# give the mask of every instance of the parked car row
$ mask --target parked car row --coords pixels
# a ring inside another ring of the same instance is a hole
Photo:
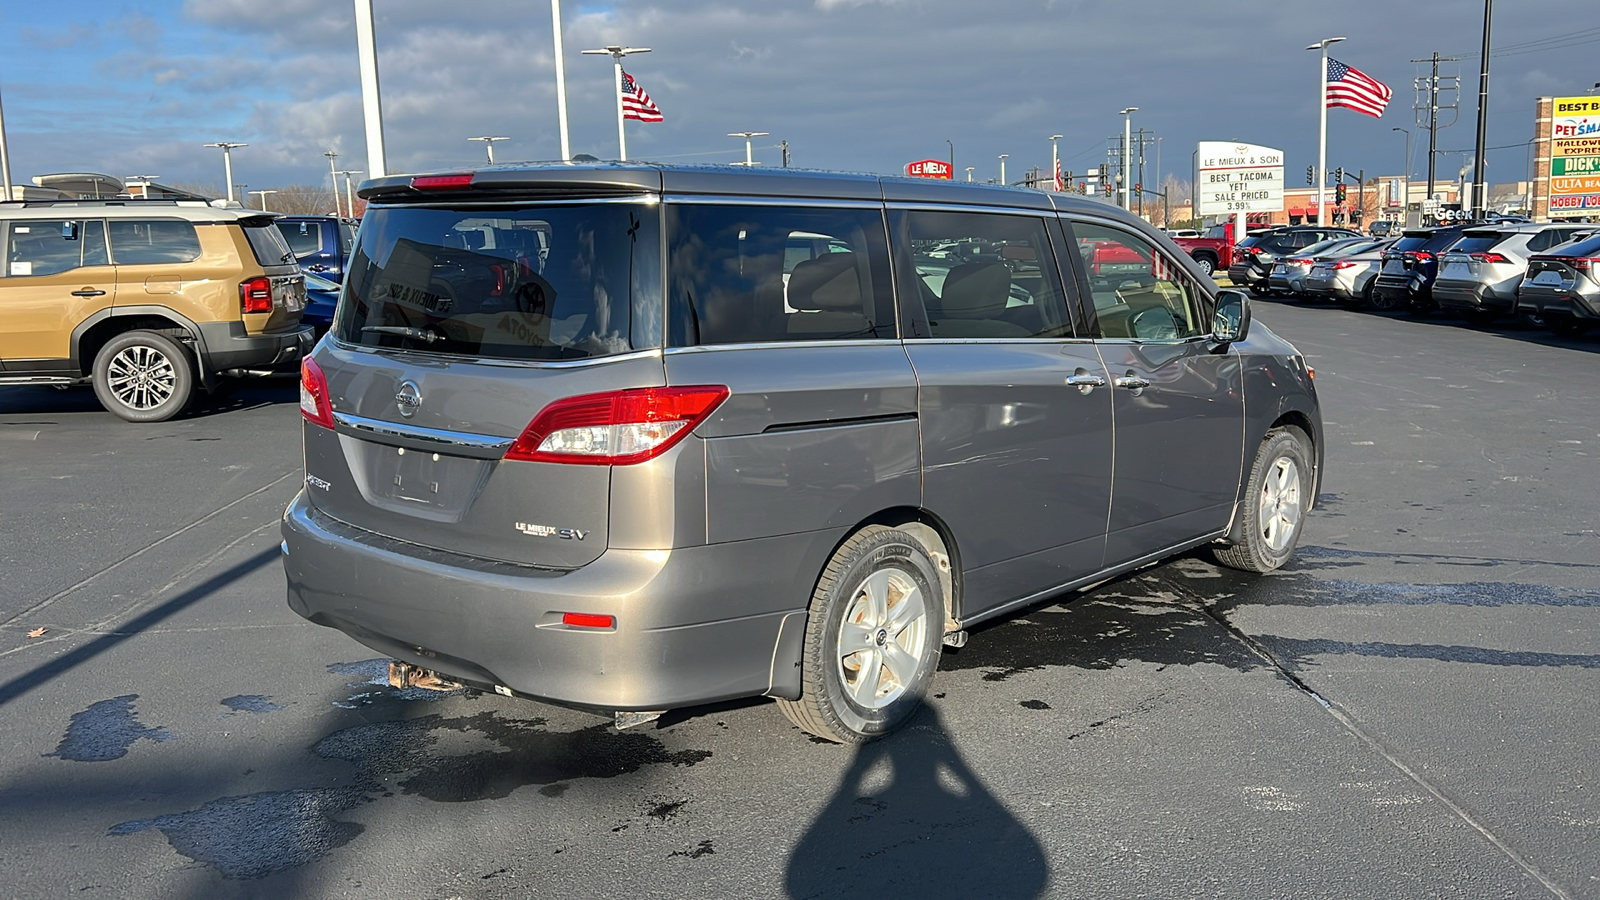
[[[1564,334],[1580,332],[1600,319],[1600,232],[1593,224],[1504,221],[1406,230],[1393,240],[1333,237],[1287,253],[1281,248],[1317,234],[1315,229],[1290,229],[1247,239],[1229,276],[1260,295],[1283,295],[1384,311],[1403,310],[1422,316],[1438,311],[1458,314],[1479,325],[1513,314],[1526,324]]]

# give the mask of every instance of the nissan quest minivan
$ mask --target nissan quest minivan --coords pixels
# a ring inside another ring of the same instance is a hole
[[[796,726],[834,742],[864,742],[902,725],[928,689],[943,646],[962,646],[971,626],[1203,545],[1226,565],[1263,573],[1291,556],[1321,479],[1322,427],[1312,371],[1295,348],[1252,320],[1243,294],[1215,288],[1168,238],[1124,211],[1071,195],[901,177],[628,163],[521,165],[371,180],[360,191],[369,202],[332,328],[301,368],[306,483],[281,524],[290,607],[395,659],[390,680],[399,686],[470,687],[614,714],[619,727],[646,722],[668,709],[748,696],[770,695]]]

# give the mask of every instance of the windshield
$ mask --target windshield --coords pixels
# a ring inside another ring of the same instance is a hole
[[[661,320],[659,212],[656,207],[632,202],[500,209],[469,206],[372,208],[366,214],[346,281],[347,301],[341,305],[334,335],[344,342],[372,347],[519,360],[568,360],[605,356],[660,346]]]

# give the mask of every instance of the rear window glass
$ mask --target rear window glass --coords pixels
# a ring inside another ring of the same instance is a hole
[[[1430,236],[1426,234],[1413,235],[1407,234],[1399,239],[1390,249],[1391,252],[1403,252],[1419,250],[1426,246]]]
[[[278,265],[294,261],[294,256],[281,231],[275,224],[269,221],[258,221],[254,223],[240,222],[257,261],[264,266]]]
[[[671,310],[669,340],[672,346],[782,341],[896,338],[896,333],[884,222],[879,209],[856,209],[679,204],[667,208]]]
[[[1459,240],[1450,246],[1450,251],[1469,254],[1486,252],[1504,241],[1509,236],[1498,232],[1467,232]]]
[[[1462,236],[1462,232],[1457,230],[1450,230],[1437,233],[1428,239],[1423,248],[1431,251],[1440,252],[1454,244]]]
[[[107,225],[113,259],[117,265],[162,264],[192,262],[202,254],[194,224],[180,220],[145,220],[111,219]]]
[[[321,230],[316,223],[303,221],[297,222],[280,220],[277,224],[295,257],[300,258],[314,254],[321,250]]]
[[[1593,257],[1600,256],[1600,234],[1578,242],[1564,245],[1558,248],[1551,248],[1558,251],[1560,256],[1567,257]]]
[[[503,209],[466,206],[373,208],[367,212],[345,282],[345,294],[334,330],[339,340],[370,347],[517,360],[564,360],[600,357],[659,346],[661,329],[659,208],[630,202]]]

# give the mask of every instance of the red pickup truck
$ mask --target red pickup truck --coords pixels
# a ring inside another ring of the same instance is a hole
[[[1208,227],[1201,237],[1187,238],[1174,238],[1175,243],[1195,260],[1209,274],[1219,270],[1226,271],[1233,261],[1233,248],[1237,242],[1234,238],[1232,220]],[[1264,224],[1246,223],[1246,233],[1253,233],[1272,227]]]

